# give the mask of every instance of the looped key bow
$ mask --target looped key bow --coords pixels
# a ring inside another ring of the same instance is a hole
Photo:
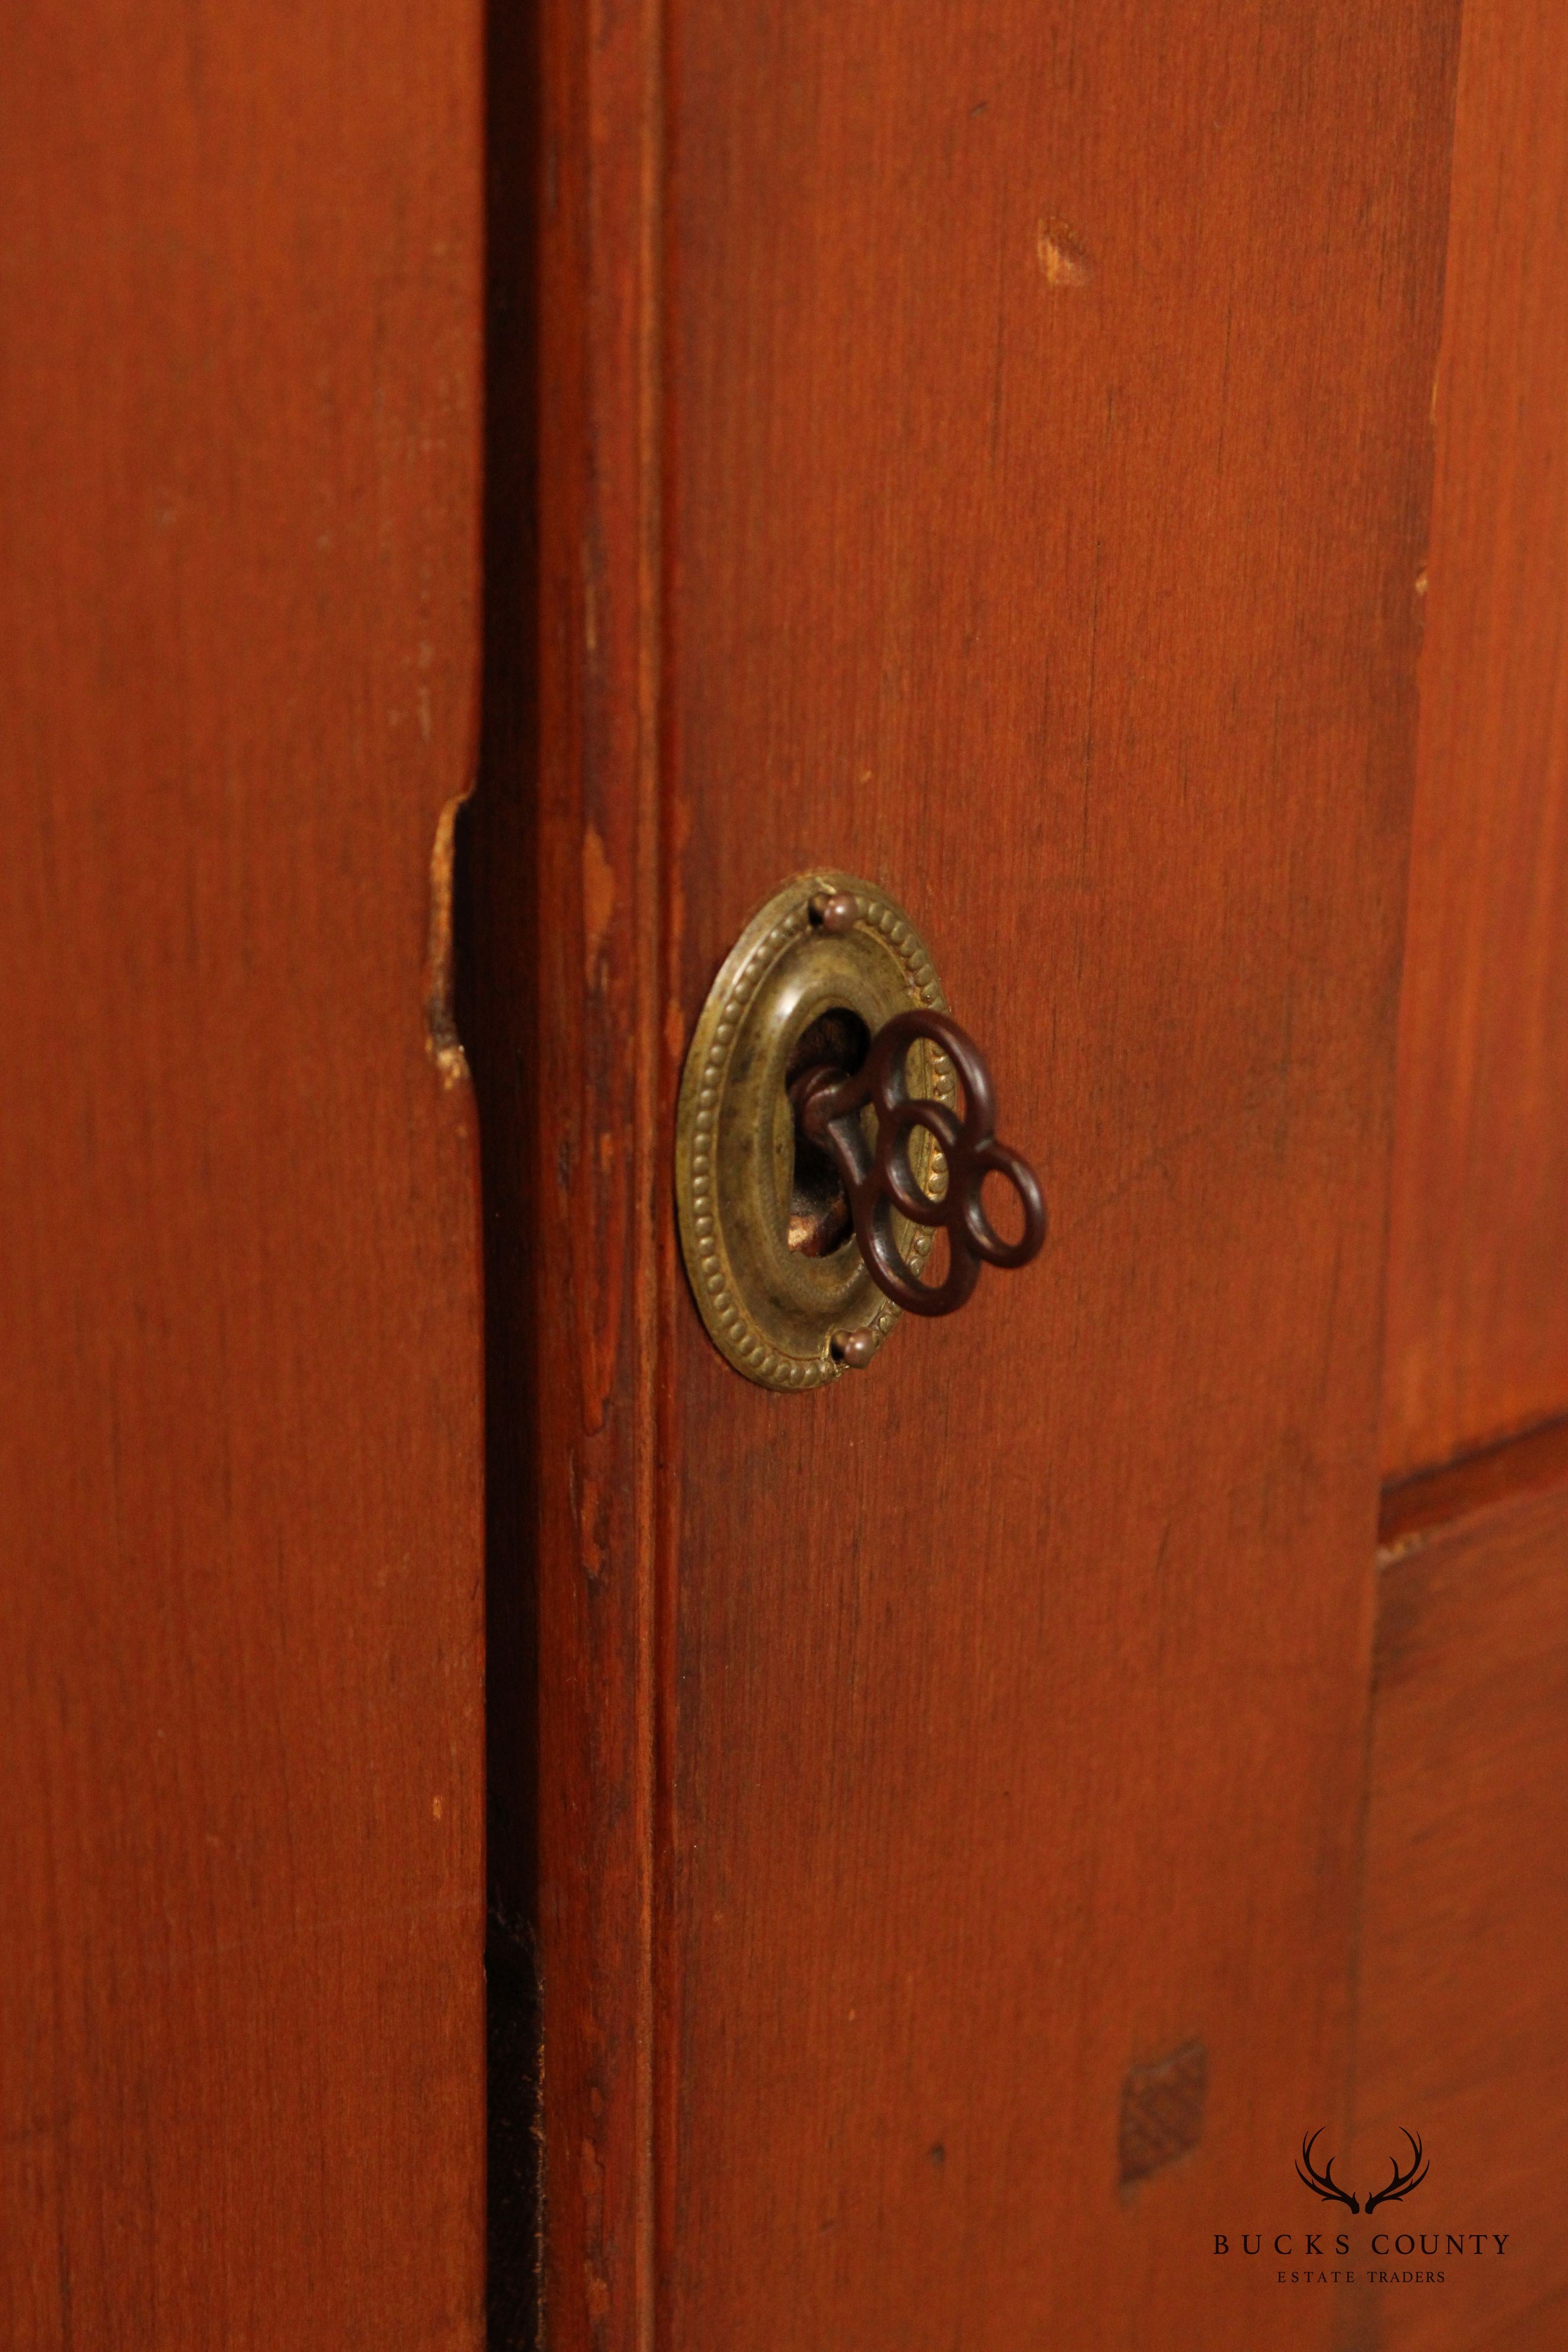
[[[891,1018],[877,1034],[863,1066],[853,1075],[821,1066],[806,1071],[792,1085],[791,1097],[805,1135],[832,1153],[849,1203],[859,1249],[875,1280],[887,1297],[910,1313],[938,1317],[959,1309],[973,1293],[983,1262],[1005,1270],[1023,1266],[1039,1252],[1047,1223],[1040,1184],[1027,1162],[994,1137],[994,1090],[982,1053],[961,1025],[945,1013],[912,1010]],[[909,1094],[907,1066],[911,1048],[922,1041],[937,1047],[956,1069],[963,1088],[963,1117],[945,1103]],[[940,1284],[924,1284],[907,1264],[893,1237],[895,1213],[923,1228],[946,1230],[949,1244],[948,1270]],[[1025,1220],[1021,1237],[1009,1244],[995,1232],[982,1200],[984,1181],[992,1172],[1003,1178],[1017,1194]],[[926,1190],[916,1176],[910,1150],[917,1130],[929,1133],[945,1162],[946,1186],[939,1195]],[[868,1104],[877,1114],[876,1145],[868,1143],[861,1115]]]

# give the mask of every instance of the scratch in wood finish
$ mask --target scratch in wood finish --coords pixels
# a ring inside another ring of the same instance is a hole
[[[1045,216],[1037,223],[1036,247],[1038,265],[1048,285],[1058,289],[1082,287],[1089,282],[1095,274],[1093,261],[1065,222]]]
[[[605,943],[615,908],[616,895],[615,876],[602,837],[591,823],[584,830],[582,857],[583,909],[584,946],[584,982],[591,990],[601,985],[604,978],[603,957]]]
[[[467,792],[449,798],[439,811],[430,865],[429,918],[425,977],[425,1011],[427,1046],[445,1087],[468,1083],[469,1068],[455,1018],[453,949],[453,877],[457,817],[468,796]]]

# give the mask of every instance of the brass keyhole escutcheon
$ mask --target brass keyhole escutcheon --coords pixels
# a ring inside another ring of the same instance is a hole
[[[754,914],[726,959],[700,1016],[685,1066],[678,1109],[677,1200],[685,1259],[698,1306],[716,1346],[749,1379],[773,1389],[803,1390],[837,1379],[847,1365],[834,1347],[836,1334],[854,1333],[852,1364],[868,1361],[901,1313],[878,1286],[857,1243],[848,1200],[832,1150],[805,1136],[790,1090],[822,1063],[852,1073],[888,1023],[903,1012],[942,1012],[947,1002],[928,950],[903,909],[876,886],[825,869],[789,881]],[[909,1054],[910,1091],[951,1107],[958,1091],[947,1055],[922,1039]],[[932,1234],[899,1215],[892,1222],[901,1256],[917,1274],[930,1254]],[[941,1189],[937,1149],[923,1130],[910,1144],[911,1168],[922,1187]]]

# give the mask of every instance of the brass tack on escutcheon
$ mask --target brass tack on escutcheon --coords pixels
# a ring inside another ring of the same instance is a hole
[[[831,1343],[833,1357],[850,1370],[863,1370],[869,1366],[878,1349],[878,1335],[868,1328],[835,1332]]]
[[[809,909],[812,920],[832,937],[843,937],[852,930],[860,915],[858,900],[848,893],[819,894],[811,898]]]

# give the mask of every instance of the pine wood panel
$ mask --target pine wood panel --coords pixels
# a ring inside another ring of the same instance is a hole
[[[1384,1463],[1392,1475],[1432,1465],[1568,1410],[1568,1090],[1563,1081],[1568,1009],[1568,467],[1563,456],[1568,364],[1568,44],[1554,0],[1467,0],[1458,92],[1443,350],[1436,391],[1438,456],[1431,545],[1391,1228]]]
[[[658,1503],[655,1169],[668,1145],[652,1098],[663,1018],[653,949],[658,830],[652,787],[658,615],[656,315],[660,132],[658,6],[550,4],[492,19],[486,729],[481,783],[465,820],[467,967],[461,996],[481,1108],[486,1213],[490,1581],[489,1875],[500,1992],[490,2085],[493,2345],[533,2349],[548,2260],[550,2345],[645,2345],[651,2322],[653,1742],[652,1571]],[[542,2078],[535,1985],[542,1962],[552,1993]]]
[[[1379,1538],[1384,1551],[1399,1550],[1492,1505],[1522,1499],[1568,1481],[1568,1418],[1544,1424],[1524,1435],[1468,1454],[1457,1462],[1385,1487],[1380,1507]]]
[[[1562,2118],[1568,2090],[1561,2024],[1568,1992],[1568,1886],[1562,1866],[1568,1804],[1568,1483],[1488,1496],[1443,1528],[1405,1532],[1382,1574],[1375,1665],[1352,2159],[1361,2176],[1380,2179],[1405,2127],[1419,2131],[1429,2157],[1429,2178],[1398,2219],[1403,2230],[1507,2232],[1501,2258],[1445,2261],[1442,2290],[1363,2294],[1357,2347],[1468,2352],[1560,2344],[1568,2279],[1559,2189]]]
[[[471,7],[84,2],[23,12],[7,33],[0,161],[0,538],[6,550],[0,701],[5,1114],[0,1124],[0,1492],[5,1496],[0,1744],[7,1797],[0,1854],[0,2338],[17,2350],[478,2346],[483,2330],[479,1310],[472,1101],[442,1013],[442,810],[469,781],[477,681],[479,61]]]
[[[519,1492],[540,1538],[540,1839],[547,2301],[557,2347],[1134,2347],[1322,2343],[1329,2311],[1215,2271],[1204,2234],[1247,2210],[1260,2162],[1288,2168],[1306,2115],[1341,2115],[1376,1490],[1378,1310],[1456,11],[1295,0],[1226,39],[1197,5],[722,7],[544,12],[537,814],[477,817],[489,968],[519,1012],[487,1078],[531,1161],[536,1244],[496,1297],[538,1346]],[[781,877],[824,857],[886,881],[932,939],[956,1009],[993,1052],[1008,1132],[1038,1158],[1055,1220],[1045,1260],[945,1329],[904,1330],[861,1384],[786,1398],[746,1387],[708,1347],[675,1262],[668,1170],[678,1059],[712,973],[749,911]]]
[[[1377,1287],[1436,317],[1451,22],[1440,12],[1292,6],[1233,50],[1197,7],[1052,16],[1026,6],[947,11],[729,12],[691,0],[674,13],[668,706],[676,999],[689,1019],[742,918],[774,879],[825,856],[886,879],[931,939],[954,1006],[993,1051],[1009,1131],[1037,1152],[1055,1222],[1047,1259],[948,1329],[906,1331],[859,1388],[784,1401],[738,1386],[679,1301],[674,1324],[670,1901],[667,2092],[673,2116],[663,2252],[675,2344],[794,2345],[1152,2347],[1320,2342],[1328,2319],[1194,2253],[1340,2092],[1372,1522]],[[1199,2147],[1129,2194],[1118,2185],[1124,2078],[1195,2041],[1208,2054]]]

